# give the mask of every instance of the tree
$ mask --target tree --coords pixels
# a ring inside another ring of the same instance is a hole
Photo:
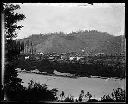
[[[18,26],[16,23],[21,20],[25,19],[25,16],[22,14],[15,13],[15,10],[20,9],[20,6],[19,5],[15,5],[8,3],[4,3],[3,5],[3,9],[4,19],[5,31],[6,39],[11,39],[17,36],[16,30],[18,29],[19,30],[24,26]]]
[[[88,99],[89,101],[92,96],[88,91],[87,94],[84,96],[89,98]]]
[[[81,102],[84,96],[84,90],[81,90],[81,94],[79,96],[79,101]]]
[[[58,90],[54,88],[55,89],[49,90],[46,84],[43,84],[37,83],[32,80],[31,79],[28,87],[28,90],[27,88],[23,94],[23,97],[22,98],[26,101],[56,101],[57,99],[57,92]]]
[[[10,95],[10,98],[7,98],[11,100],[11,98],[10,94],[15,94],[14,92],[18,91],[16,90],[21,90],[22,86],[21,87],[21,82],[22,80],[18,78],[17,77],[17,71],[15,70],[17,63],[19,53],[20,55],[21,48],[17,47],[17,45],[19,45],[14,38],[17,37],[17,33],[16,30],[20,30],[23,26],[18,26],[17,23],[19,21],[25,19],[25,16],[22,14],[15,13],[15,10],[20,9],[20,6],[19,5],[15,5],[8,3],[3,3],[2,8],[2,14],[4,17],[4,28],[5,44],[5,60],[6,58],[5,63],[7,64],[5,64],[4,81],[4,88],[6,96],[9,97]]]
[[[24,45],[24,41],[20,43],[20,49],[23,53],[24,51],[24,47],[25,49]]]

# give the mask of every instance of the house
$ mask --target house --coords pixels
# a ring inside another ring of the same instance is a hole
[[[25,60],[31,58],[29,56],[25,56]]]

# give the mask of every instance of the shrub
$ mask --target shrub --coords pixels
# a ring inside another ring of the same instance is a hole
[[[118,88],[114,90],[113,88],[113,93],[112,91],[111,95],[104,95],[101,99],[102,102],[125,102],[126,98],[126,94],[125,90],[122,89],[122,88]]]
[[[6,99],[9,101],[55,101],[57,100],[56,93],[56,92],[59,90],[55,89],[50,90],[48,89],[46,84],[42,84],[42,85],[38,83],[35,83],[31,80],[29,84],[28,88],[24,87],[20,85],[14,86],[10,87],[12,86],[8,86],[11,88],[5,88],[9,90],[7,92],[6,90],[8,98]]]
[[[31,80],[29,84],[28,89],[26,89],[26,99],[24,100],[31,101],[53,101],[57,100],[56,93],[58,90],[56,89],[48,90],[47,85],[46,84],[42,84],[42,85],[38,83],[35,82],[35,83]]]

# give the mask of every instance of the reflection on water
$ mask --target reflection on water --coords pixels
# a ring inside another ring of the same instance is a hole
[[[125,89],[126,89],[126,79],[121,79],[123,80],[110,78],[109,79],[93,78],[84,77],[80,77],[76,79],[71,78],[61,77],[52,76],[42,75],[31,73],[18,73],[18,77],[21,78],[24,83],[22,84],[27,87],[30,80],[32,80],[36,82],[39,82],[41,84],[45,84],[43,83],[47,84],[49,89],[56,88],[61,92],[62,91],[64,91],[66,96],[70,94],[74,96],[76,98],[78,98],[79,95],[81,90],[83,90],[86,92],[84,93],[89,92],[91,93],[93,98],[100,98],[105,94],[110,94],[113,90],[114,89],[115,89],[119,87]]]

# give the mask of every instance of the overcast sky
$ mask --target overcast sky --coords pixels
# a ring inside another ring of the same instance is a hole
[[[44,33],[57,32],[61,31],[64,32],[68,33],[68,32],[80,30],[92,30],[92,29],[100,31],[107,32],[113,35],[120,35],[124,34],[125,13],[125,4],[119,3],[113,3],[111,4],[103,3],[91,5],[87,5],[86,3],[82,4],[75,3],[71,4],[67,3],[49,3],[22,3],[24,4],[19,4],[21,7],[21,9],[16,12],[18,12],[23,13],[26,17],[26,19],[24,21],[18,22],[18,25],[23,25],[24,27],[19,31],[18,32],[18,37],[16,38],[24,38],[30,36],[28,35]],[[86,5],[88,6],[84,6],[84,4]]]

